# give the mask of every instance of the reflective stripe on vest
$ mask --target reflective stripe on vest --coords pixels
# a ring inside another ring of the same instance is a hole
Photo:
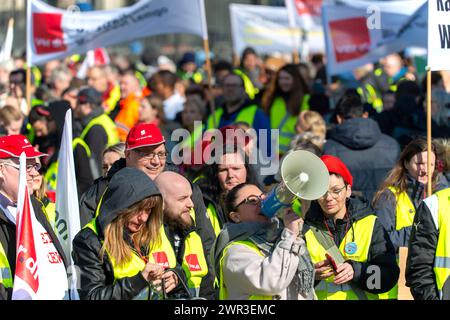
[[[119,138],[116,126],[109,116],[104,113],[99,116],[91,120],[83,130],[80,136],[80,138],[84,140],[86,136],[90,130],[93,126],[98,125],[102,126],[106,133],[108,138],[107,146],[110,146],[119,143]]]
[[[207,276],[208,270],[204,253],[202,241],[199,235],[195,231],[190,233],[185,239],[184,244],[184,255],[182,265],[182,267],[187,277],[188,283],[187,282],[188,287],[195,290],[197,297],[203,276]],[[161,235],[162,241],[160,246],[153,249],[152,248],[150,256],[159,264],[164,266],[169,265],[170,269],[176,266],[176,258],[174,250],[163,229]],[[190,214],[195,224],[195,213],[193,209],[191,209]]]
[[[121,97],[120,86],[118,85],[114,85],[109,94],[109,96],[105,102],[104,100],[103,107],[104,108],[106,113],[109,114],[115,107],[117,103],[120,99]]]
[[[399,193],[399,189],[392,187],[387,188],[392,192],[395,197],[396,201],[396,230],[398,231],[406,227],[409,227],[413,225],[413,223],[416,211],[414,206],[407,193],[403,192]]]
[[[276,97],[270,109],[270,123],[272,129],[279,129],[279,153],[286,153],[289,149],[290,143],[292,139],[296,134],[296,129],[297,117],[290,114],[287,109],[284,99],[281,97]],[[300,106],[300,111],[309,110],[309,95],[304,95],[302,103]]]
[[[257,253],[259,256],[264,257],[264,255],[254,243],[250,241],[235,241],[227,245],[223,251],[220,259],[219,284],[219,300],[228,300],[228,294],[227,289],[225,286],[223,274],[223,261],[226,254],[228,250],[228,248],[234,245],[242,245],[247,247]],[[273,298],[272,296],[256,295],[249,295],[248,300],[272,300]]]
[[[340,252],[346,260],[353,260],[359,262],[366,262],[367,260],[373,232],[374,225],[377,218],[375,215],[369,215],[360,220],[354,222],[348,231],[339,247]],[[358,300],[358,296],[348,283],[340,286],[334,284],[334,275],[319,282],[315,289],[318,300]],[[307,247],[313,263],[317,263],[326,259],[325,255],[327,252],[323,246],[319,242],[311,229],[306,232],[305,236]],[[345,245],[352,242],[356,244],[356,252],[350,254],[345,252]],[[384,298],[384,296],[370,293],[361,290],[369,300],[375,300]]]
[[[450,188],[449,188],[436,192],[438,208],[437,207],[438,224],[438,228],[439,233],[435,256],[434,270],[437,288],[441,299],[443,294],[442,290],[445,283],[448,279],[450,275],[450,244],[449,246],[450,237]]]
[[[221,227],[220,222],[218,218],[217,211],[214,205],[210,202],[207,207],[206,213],[212,225],[214,232],[216,236],[217,237],[221,230]]]
[[[119,266],[117,265],[115,260],[110,256],[108,252],[107,253],[112,265],[114,273],[114,279],[119,279],[127,277],[131,277],[142,271],[145,267],[146,264],[137,254],[133,253],[130,261],[128,261],[125,265]],[[97,228],[95,223],[96,219],[94,218],[84,227],[90,229],[98,236]]]
[[[249,98],[250,98],[252,101],[255,97],[257,93],[258,95],[259,89],[254,86],[250,78],[243,71],[239,69],[235,69],[234,72],[236,75],[240,76],[243,81],[245,90]]]
[[[58,162],[59,161],[54,161],[47,169],[45,175],[44,174],[45,179],[47,182],[48,189],[51,191],[56,191],[57,184]],[[91,152],[89,147],[86,143],[85,141],[78,137],[72,140],[72,150],[76,150],[74,149],[78,146],[76,145],[81,145],[85,150],[88,157],[89,158],[91,158]]]
[[[203,244],[201,239],[197,232],[193,232],[189,233],[185,240],[185,247],[183,261],[182,266],[187,276],[188,280],[188,287],[197,289],[197,297],[198,295],[198,291],[203,277],[207,275],[208,271],[206,260],[204,253]],[[195,211],[191,208],[190,214],[195,224]]]
[[[234,121],[235,123],[238,122],[245,122],[251,127],[253,127],[254,121],[255,116],[258,109],[258,105],[251,105],[243,108],[239,113]],[[212,115],[210,115],[207,121],[207,129],[215,129],[220,125],[220,121],[224,111],[222,107],[216,110],[216,112]],[[213,120],[215,117],[215,122],[216,126],[214,126],[214,122]]]
[[[6,288],[12,288],[13,284],[13,278],[11,272],[10,265],[5,252],[2,244],[0,242],[0,284],[1,284]]]
[[[373,108],[379,113],[382,111],[383,107],[383,102],[382,100],[377,93],[375,89],[372,85],[368,83],[364,85],[365,90],[364,91],[363,87],[358,87],[357,90],[358,93],[364,101],[372,105]],[[367,95],[366,93],[367,90]]]

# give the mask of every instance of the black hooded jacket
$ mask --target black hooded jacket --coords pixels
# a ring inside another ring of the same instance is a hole
[[[379,126],[375,121],[369,118],[354,118],[345,121],[328,132],[328,139],[324,146],[324,154],[333,155],[341,159],[346,165],[350,171],[354,179],[352,187],[353,191],[360,192],[370,201],[378,188],[384,180],[387,174],[395,164],[400,154],[400,146],[393,138],[381,133]]]
[[[367,261],[365,262],[359,262],[351,260],[347,261],[353,266],[354,274],[353,283],[363,290],[375,294],[387,292],[393,288],[397,282],[399,275],[399,268],[396,261],[396,252],[387,232],[378,219],[377,219],[374,225]],[[309,230],[311,225],[328,232],[325,222],[333,235],[336,246],[339,247],[346,234],[348,218],[350,219],[349,224],[351,226],[366,217],[374,214],[373,210],[367,200],[365,199],[352,196],[347,202],[347,209],[348,215],[342,219],[337,219],[335,224],[332,219],[324,219],[323,211],[317,201],[313,201],[310,209],[306,215],[303,230],[303,235]],[[367,287],[373,283],[369,280],[374,275],[372,266],[376,266],[380,271],[380,288]]]
[[[100,200],[103,194],[108,187],[111,180],[117,172],[126,167],[126,160],[123,158],[116,161],[110,169],[106,177],[99,177],[94,183],[81,197],[80,202],[80,213],[81,225],[83,226],[90,221],[95,215],[95,211]],[[206,258],[209,259],[210,251],[213,245],[215,238],[214,231],[206,213],[206,207],[204,202],[202,193],[197,185],[191,183],[192,191],[192,200],[194,204],[194,209],[196,216],[196,231],[202,240]],[[173,165],[166,164],[165,170],[177,171]]]
[[[99,211],[99,215],[96,220],[97,235],[89,228],[82,229],[74,238],[72,256],[75,264],[80,270],[80,287],[79,294],[81,299],[98,300],[128,300],[134,297],[149,285],[147,281],[142,275],[140,270],[136,275],[119,279],[114,279],[114,272],[112,264],[107,254],[105,254],[102,261],[99,256],[103,241],[105,228],[115,219],[121,211],[150,196],[161,195],[159,191],[151,179],[144,173],[138,169],[130,168],[125,168],[119,172],[113,177],[105,194]],[[127,234],[123,235],[127,241]]]

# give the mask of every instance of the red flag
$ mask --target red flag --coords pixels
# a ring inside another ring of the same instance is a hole
[[[16,225],[17,242],[17,246],[15,278],[20,277],[36,294],[39,287],[39,283],[37,259],[34,240],[30,208],[30,202],[27,185],[25,187],[25,200],[23,204],[23,208],[18,208],[18,214],[23,215],[20,217],[21,223]]]

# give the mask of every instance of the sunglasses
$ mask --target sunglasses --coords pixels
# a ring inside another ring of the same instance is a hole
[[[255,206],[260,204],[262,200],[262,194],[260,195],[251,195],[246,198],[235,206],[233,211],[236,211],[241,205],[246,204],[250,204]]]

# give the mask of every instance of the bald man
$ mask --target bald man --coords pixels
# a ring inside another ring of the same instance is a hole
[[[191,197],[193,193],[190,182],[180,174],[170,171],[166,171],[158,175],[155,182],[163,197],[164,201],[164,230],[171,247],[170,249],[163,245],[166,256],[175,255],[178,264],[182,266],[188,280],[187,284],[192,294],[197,297],[202,297],[210,299],[214,299],[214,274],[213,270],[210,266],[209,254],[211,247],[206,240],[213,235],[212,230],[205,227],[208,222],[204,212],[198,212],[194,211],[194,204]],[[163,243],[166,238],[163,235]]]

